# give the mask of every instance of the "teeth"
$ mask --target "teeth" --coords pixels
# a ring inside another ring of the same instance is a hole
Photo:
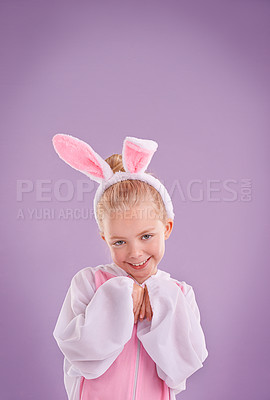
[[[132,265],[137,266],[143,265],[148,259],[144,260],[143,262],[136,264],[131,263]]]

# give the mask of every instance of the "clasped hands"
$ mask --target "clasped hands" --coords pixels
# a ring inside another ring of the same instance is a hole
[[[151,321],[153,314],[153,313],[150,302],[148,290],[146,284],[144,288],[139,285],[135,283],[134,283],[132,296],[133,300],[134,324],[135,323],[136,324],[139,318],[141,322],[145,317],[150,321]]]

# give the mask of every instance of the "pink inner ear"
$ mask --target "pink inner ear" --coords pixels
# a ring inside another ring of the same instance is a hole
[[[140,171],[145,169],[145,168],[148,164],[154,152],[146,149],[143,149],[137,145],[133,143],[129,142],[126,142],[124,151],[124,155],[127,168],[129,172],[134,173],[140,172]]]
[[[94,153],[90,146],[85,143],[80,141],[73,138],[69,138],[59,136],[54,139],[54,145],[57,151],[62,158],[70,165],[74,168],[79,170],[90,174],[99,178],[104,179],[104,175],[101,166]]]

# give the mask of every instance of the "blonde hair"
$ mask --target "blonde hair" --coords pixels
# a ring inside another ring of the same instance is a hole
[[[168,217],[164,203],[160,194],[154,187],[147,183],[136,179],[130,179],[115,183],[105,190],[97,205],[97,216],[101,232],[104,231],[103,226],[103,219],[105,215],[109,215],[112,213],[124,212],[129,210],[140,203],[144,201],[153,203],[153,207],[155,211],[155,215],[165,224],[168,218]],[[122,155],[118,154],[113,154],[105,160],[110,166],[114,173],[121,171],[121,172],[125,172],[122,161]],[[151,175],[155,177],[153,173],[147,173]]]

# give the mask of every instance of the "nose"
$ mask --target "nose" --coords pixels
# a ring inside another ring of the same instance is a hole
[[[129,258],[131,262],[133,260],[136,261],[143,255],[141,247],[137,244],[139,243],[130,243],[129,246],[128,250],[129,252]]]

